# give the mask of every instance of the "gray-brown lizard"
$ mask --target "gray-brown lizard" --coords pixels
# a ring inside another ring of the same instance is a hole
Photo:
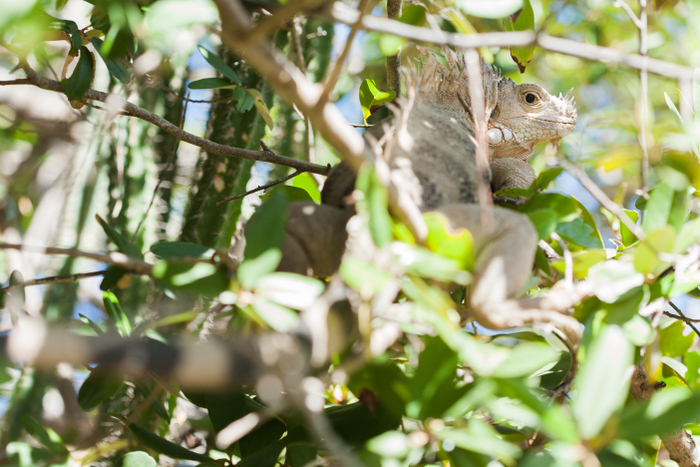
[[[470,316],[487,328],[504,329],[530,323],[551,323],[564,331],[573,342],[578,340],[579,325],[575,320],[557,312],[543,298],[514,300],[522,291],[532,267],[537,239],[536,231],[527,217],[510,210],[493,206],[491,226],[482,225],[482,212],[477,202],[478,171],[476,166],[467,70],[461,56],[448,53],[448,67],[444,67],[433,57],[429,57],[420,74],[414,74],[394,124],[384,132],[383,156],[390,167],[392,183],[415,202],[421,211],[438,211],[445,215],[454,229],[467,228],[474,236],[475,262],[469,302]],[[494,189],[530,186],[535,173],[524,161],[531,155],[536,144],[559,139],[572,131],[576,121],[576,112],[569,98],[555,98],[536,85],[518,85],[502,77],[492,67],[482,66],[486,112],[490,117],[487,135],[491,145],[491,169],[497,182]],[[354,174],[342,163],[330,174],[323,191],[323,204],[295,203],[289,215],[287,240],[280,269],[323,276],[333,273],[340,263],[345,241],[344,223],[355,211],[343,202],[354,189]]]

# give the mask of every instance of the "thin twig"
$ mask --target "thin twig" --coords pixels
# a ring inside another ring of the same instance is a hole
[[[646,236],[642,230],[630,218],[619,205],[612,201],[594,181],[583,171],[576,167],[568,161],[562,159],[557,162],[579,181],[588,192],[606,209],[614,215],[641,241],[645,240]]]
[[[630,6],[623,0],[616,0],[613,2],[613,6],[621,8],[626,12],[637,28],[642,29],[642,23],[632,10]]]
[[[668,311],[664,311],[663,314],[671,318],[676,319],[683,321],[687,323],[700,323],[700,319],[695,319],[682,316],[674,314]]]
[[[343,65],[352,47],[356,35],[361,26],[362,21],[372,0],[361,0],[358,9],[359,14],[357,17],[356,21],[351,24],[351,29],[346,40],[343,50],[332,67],[324,88],[323,98],[328,99],[334,89],[343,67]]]
[[[295,16],[300,12],[308,9],[312,9],[321,4],[325,0],[298,0],[296,1],[287,3],[275,10],[273,15],[264,17],[245,39],[253,43],[271,36],[274,32]]]
[[[85,278],[104,275],[107,270],[102,270],[100,271],[95,271],[57,276],[52,276],[30,280],[15,284],[11,284],[0,288],[0,291],[5,291],[32,286],[73,282]]]
[[[640,19],[639,23],[640,49],[640,54],[643,58],[640,72],[641,94],[641,128],[639,138],[643,155],[641,171],[641,189],[644,196],[648,192],[649,157],[648,153],[647,132],[649,113],[648,84],[648,73],[646,67],[646,63],[648,50],[647,19],[646,0],[640,0]]]
[[[669,305],[678,313],[683,321],[691,327],[696,334],[696,335],[700,336],[700,331],[691,321],[673,302],[669,301]]]
[[[558,243],[562,250],[563,254],[564,264],[565,262],[564,280],[566,285],[573,285],[573,257],[568,247],[566,242],[562,239],[560,235],[555,232],[550,233],[550,237]]]
[[[467,49],[464,53],[466,67],[469,78],[468,83],[468,93],[470,105],[462,101],[462,96],[458,94],[459,99],[467,112],[471,113],[473,123],[475,146],[474,144],[476,168],[478,173],[477,178],[478,201],[481,209],[480,213],[482,228],[488,231],[492,228],[494,220],[493,215],[493,199],[488,182],[489,164],[489,146],[486,136],[488,116],[486,114],[486,97],[484,93],[483,77],[480,59],[476,49]]]
[[[642,67],[640,71],[641,114],[639,119],[640,129],[638,138],[642,151],[642,161],[640,177],[641,190],[643,195],[647,193],[648,187],[648,179],[649,163],[647,137],[646,133],[647,129],[649,107],[648,96],[648,73],[646,67],[646,61],[648,49],[647,40],[647,29],[648,24],[647,19],[646,0],[640,0],[640,17],[636,16],[629,5],[623,0],[615,0],[613,5],[617,7],[621,7],[628,15],[634,24],[639,30],[640,46],[640,54],[643,58]]]
[[[108,99],[117,100],[122,109],[131,115],[146,121],[175,136],[181,133],[181,140],[199,147],[213,154],[236,157],[245,159],[272,163],[287,166],[299,170],[326,175],[330,170],[330,166],[324,166],[288,157],[276,155],[273,151],[256,151],[222,145],[183,131],[177,126],[149,111],[109,94],[91,89],[85,93],[85,98],[104,102]],[[61,85],[58,81],[51,80],[39,75],[24,62],[22,67],[31,82],[36,86],[43,89],[56,92],[62,92]]]
[[[70,248],[50,247],[44,247],[0,242],[0,250],[12,249],[30,253],[35,253],[49,255],[64,255],[72,257],[79,257],[91,259],[101,263],[122,267],[132,273],[151,275],[152,265],[143,261],[137,260],[119,252],[106,253],[108,254],[88,252]]]
[[[287,181],[303,173],[302,171],[297,170],[291,174],[281,179],[272,182],[267,184],[248,191],[242,194],[237,195],[227,198],[216,203],[218,207],[219,206],[234,200],[242,198],[249,195],[269,188],[278,185]]]

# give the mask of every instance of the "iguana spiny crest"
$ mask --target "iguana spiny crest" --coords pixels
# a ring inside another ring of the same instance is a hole
[[[490,147],[490,158],[494,160],[507,157],[526,160],[533,154],[534,148],[539,143],[551,141],[555,143],[573,131],[577,120],[577,114],[571,91],[565,96],[553,96],[539,86],[532,84],[517,85],[510,79],[501,76],[497,69],[481,62],[482,70],[486,113],[490,115],[487,134]],[[449,67],[442,66],[436,58],[430,55],[415,83],[419,94],[424,100],[436,99],[448,106],[459,103],[470,113],[471,106],[469,94],[467,69],[463,55],[446,48],[443,51]]]

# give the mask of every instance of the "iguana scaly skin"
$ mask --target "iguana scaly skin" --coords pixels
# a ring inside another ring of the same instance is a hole
[[[392,184],[405,195],[410,196],[421,211],[437,211],[445,216],[453,229],[467,228],[473,235],[475,251],[474,272],[467,305],[470,317],[489,328],[504,329],[531,323],[550,323],[565,332],[573,343],[578,341],[579,325],[574,319],[550,309],[545,299],[513,299],[522,293],[532,267],[537,239],[536,231],[527,217],[507,209],[492,207],[489,225],[482,224],[482,212],[477,199],[477,188],[480,175],[477,169],[467,71],[462,56],[447,51],[448,68],[430,55],[420,73],[413,73],[407,86],[407,96],[399,101],[400,108],[391,125],[373,136],[383,142],[379,150],[390,168]],[[572,131],[576,121],[576,112],[569,97],[555,98],[536,85],[518,85],[502,77],[492,68],[482,64],[486,116],[490,115],[487,136],[491,143],[491,169],[497,182],[493,189],[530,186],[535,174],[526,161],[537,143],[558,140]],[[354,187],[354,173],[341,163],[328,177],[322,195],[323,205],[301,203],[292,207],[281,269],[322,276],[332,273],[339,266],[345,243],[344,221],[353,215],[355,209],[346,202]]]

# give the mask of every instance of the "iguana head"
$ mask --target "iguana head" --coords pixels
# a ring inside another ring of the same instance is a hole
[[[487,137],[490,145],[490,153],[492,160],[506,157],[526,160],[533,154],[535,144],[551,141],[557,143],[560,139],[573,131],[577,120],[577,114],[571,91],[565,96],[554,97],[541,87],[533,84],[516,85],[511,79],[500,78],[498,85],[498,96],[497,103],[491,114],[488,125]]]
[[[564,96],[554,97],[538,85],[530,84],[516,85],[511,79],[502,77],[497,69],[482,62],[481,67],[486,110],[490,113],[487,135],[490,146],[490,156],[492,160],[503,158],[514,158],[526,160],[532,155],[537,144],[550,141],[556,142],[573,131],[577,118],[577,114],[571,92]],[[471,108],[468,83],[469,83],[468,71],[462,54],[446,48],[443,51],[448,66],[443,66],[435,57],[424,49],[420,49],[423,54],[427,56],[427,61],[415,84],[419,91],[418,97],[429,103],[434,103],[444,107],[445,111],[463,115],[471,128]]]

